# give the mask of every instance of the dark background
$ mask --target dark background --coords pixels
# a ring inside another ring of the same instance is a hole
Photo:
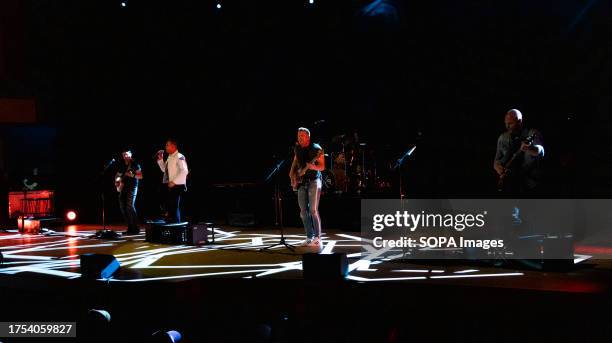
[[[102,166],[128,145],[142,162],[145,177],[138,201],[142,217],[155,215],[160,174],[151,157],[170,136],[177,138],[192,170],[189,206],[193,215],[210,216],[222,206],[213,184],[225,182],[261,182],[276,160],[289,155],[297,126],[311,127],[316,142],[328,143],[332,136],[354,130],[385,160],[394,160],[416,143],[418,148],[404,170],[407,194],[412,197],[495,197],[492,163],[497,136],[503,131],[503,114],[511,108],[521,108],[528,126],[537,128],[545,135],[547,178],[546,197],[605,197],[611,195],[610,111],[612,107],[612,24],[612,5],[607,1],[582,0],[442,1],[303,1],[222,1],[220,10],[214,1],[164,1],[127,0],[122,8],[121,1],[7,0],[2,9],[0,77],[3,97],[36,99],[38,122],[19,126],[5,123],[2,127],[3,178],[12,188],[32,166],[38,166],[57,190],[60,208],[78,208],[83,221],[97,220],[99,201],[95,179]],[[255,200],[261,208],[271,209],[269,186],[232,194]],[[104,178],[111,218],[118,218],[111,178]],[[389,173],[389,178],[396,183],[397,174]]]

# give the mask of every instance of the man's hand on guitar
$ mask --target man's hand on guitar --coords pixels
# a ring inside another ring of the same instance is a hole
[[[497,162],[494,166],[495,171],[499,174],[497,175],[503,175],[505,173],[505,169],[501,164],[497,164]]]
[[[317,166],[315,164],[311,163],[307,163],[306,166],[306,170],[316,170],[317,168]]]
[[[522,142],[521,145],[521,151],[528,152],[526,151],[531,151],[533,149],[533,145],[530,143]]]

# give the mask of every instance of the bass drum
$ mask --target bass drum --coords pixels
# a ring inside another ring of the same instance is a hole
[[[335,190],[336,182],[334,174],[331,170],[327,169],[323,171],[322,172],[322,184],[323,192],[327,193],[331,193]]]

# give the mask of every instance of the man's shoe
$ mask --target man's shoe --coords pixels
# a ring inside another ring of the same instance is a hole
[[[316,237],[311,240],[309,245],[307,246],[311,247],[320,248],[322,246],[322,242],[320,238],[321,237]]]
[[[310,245],[312,241],[312,239],[311,238],[307,238],[307,239],[301,242],[298,246],[301,247],[306,247],[310,246]]]

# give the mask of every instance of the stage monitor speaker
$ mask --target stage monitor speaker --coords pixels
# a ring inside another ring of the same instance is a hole
[[[116,258],[112,255],[100,254],[84,254],[80,256],[80,262],[82,278],[89,279],[109,279],[120,267],[120,265]]]
[[[148,222],[145,231],[145,235],[146,241],[153,243],[170,244],[202,245],[208,243],[208,229],[214,224],[210,223],[206,223],[190,224],[186,222],[178,223],[152,222]]]
[[[208,243],[208,229],[213,227],[213,241],[214,239],[214,228],[212,223],[200,223],[196,224],[191,224],[186,233],[186,244],[191,245],[200,245]]]
[[[531,257],[524,259],[517,259],[519,263],[533,269],[540,270],[559,271],[568,270],[574,268],[574,237],[572,233],[567,233],[563,234],[548,234],[532,235],[523,237],[519,237],[518,241],[522,250],[523,248],[523,254]]]
[[[313,253],[307,253],[303,255],[303,277],[307,280],[340,280],[345,278],[348,274],[348,259],[346,253],[321,254]]]

